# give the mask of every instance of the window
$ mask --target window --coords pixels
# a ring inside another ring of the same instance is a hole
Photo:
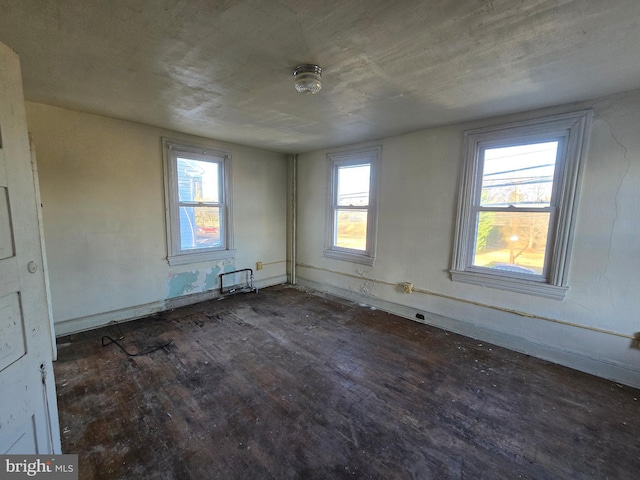
[[[233,257],[232,240],[230,190],[230,153],[201,146],[178,143],[167,139],[163,139],[165,170],[165,190],[167,217],[168,260],[171,265]]]
[[[591,112],[584,111],[502,126],[465,132],[466,156],[461,180],[458,216],[452,270],[452,280],[560,299],[565,298],[570,251],[582,166],[586,152]]]
[[[328,154],[329,174],[329,191],[327,203],[327,224],[324,256],[373,266],[375,258],[375,245],[377,226],[377,186],[381,147],[374,147],[352,151]]]

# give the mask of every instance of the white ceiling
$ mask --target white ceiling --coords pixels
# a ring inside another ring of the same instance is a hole
[[[275,151],[294,153],[364,141],[457,122],[593,98],[612,93],[640,88],[640,0],[631,0],[247,0],[0,0],[0,39],[20,54],[27,99]],[[322,91],[314,96],[297,95],[293,87],[292,68],[301,63],[317,63],[324,69]]]

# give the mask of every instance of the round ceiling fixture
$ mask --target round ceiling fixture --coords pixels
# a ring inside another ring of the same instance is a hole
[[[322,85],[321,82],[322,69],[317,65],[308,64],[304,64],[296,67],[293,72],[295,79],[295,87],[298,92],[304,94],[314,94],[321,90]]]

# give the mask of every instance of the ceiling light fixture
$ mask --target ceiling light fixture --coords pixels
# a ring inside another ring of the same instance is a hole
[[[295,79],[295,88],[299,93],[308,94],[314,94],[321,90],[322,85],[321,82],[322,69],[317,65],[308,64],[304,64],[296,67],[293,72]]]

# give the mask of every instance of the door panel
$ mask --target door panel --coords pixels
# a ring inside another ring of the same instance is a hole
[[[0,260],[10,258],[14,255],[13,240],[10,227],[11,223],[8,195],[8,189],[3,186],[0,189]],[[0,163],[4,162],[0,159]],[[2,182],[1,177],[0,182]]]
[[[15,292],[0,298],[0,374],[6,368],[26,354],[26,337],[25,333],[19,294]]]
[[[7,47],[0,43],[0,392],[0,453],[16,453],[31,454],[60,453],[60,440],[52,365],[52,347],[51,322],[45,292],[44,268],[35,191],[26,121],[18,56]]]
[[[6,451],[0,450],[1,454],[18,454],[29,451],[30,452],[39,450],[38,449],[35,432],[35,420],[33,416],[26,420],[25,425],[19,425],[15,432],[6,436],[9,438],[15,438],[14,443],[7,448]]]

